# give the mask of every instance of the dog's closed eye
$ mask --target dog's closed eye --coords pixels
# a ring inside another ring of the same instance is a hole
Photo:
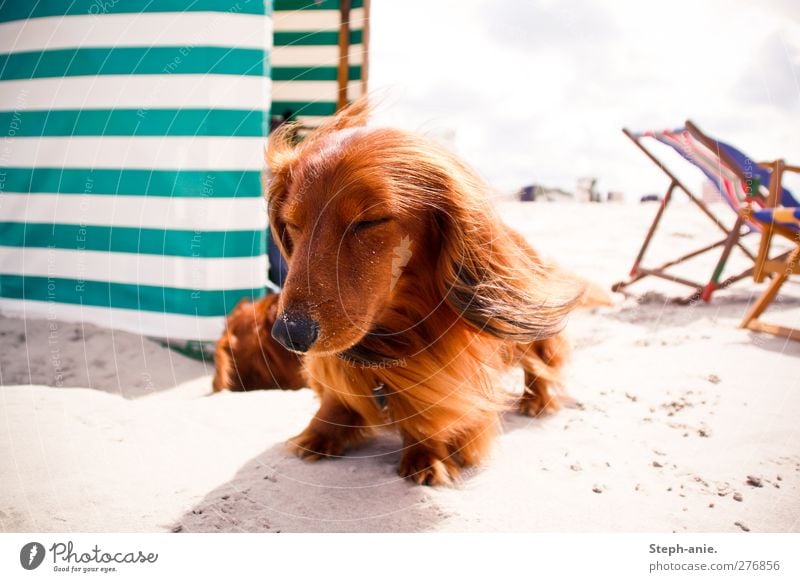
[[[356,223],[352,226],[352,231],[356,233],[362,232],[368,229],[387,223],[391,221],[391,217],[383,217],[381,218],[361,221]]]

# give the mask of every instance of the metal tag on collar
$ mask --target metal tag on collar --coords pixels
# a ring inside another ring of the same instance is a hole
[[[381,383],[372,389],[374,399],[377,406],[380,410],[386,409],[388,404],[388,392],[386,388],[384,383]]]

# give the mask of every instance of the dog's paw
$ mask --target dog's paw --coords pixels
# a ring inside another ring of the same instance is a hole
[[[437,486],[452,485],[459,479],[460,469],[452,457],[443,456],[421,445],[416,445],[406,449],[403,453],[398,471],[401,476],[421,485]]]
[[[517,404],[517,410],[522,415],[537,418],[558,410],[559,404],[557,400],[551,396],[537,393],[533,394],[526,392],[519,400]]]
[[[343,455],[346,447],[346,442],[342,439],[338,438],[334,435],[323,434],[311,429],[306,429],[305,431],[287,441],[287,447],[290,452],[307,461],[315,461],[324,458],[339,457]]]

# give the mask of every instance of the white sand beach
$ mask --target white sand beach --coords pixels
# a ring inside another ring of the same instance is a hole
[[[575,402],[554,415],[535,420],[508,413],[491,458],[452,489],[414,486],[396,476],[400,442],[388,434],[343,459],[306,463],[284,452],[283,442],[306,426],[317,405],[311,390],[210,394],[213,363],[196,362],[140,337],[81,324],[1,318],[0,327],[0,531],[115,532],[526,531],[799,532],[800,521],[800,344],[736,328],[742,314],[763,287],[747,280],[717,294],[710,304],[674,305],[666,297],[687,292],[668,283],[642,283],[629,289],[640,298],[615,296],[615,306],[574,313],[567,328],[575,348],[568,368],[566,389]],[[626,275],[656,207],[652,205],[503,203],[500,213],[538,249],[576,272],[607,287]],[[650,263],[717,236],[712,224],[688,205],[676,205],[654,244]],[[786,283],[782,297],[763,319],[800,327],[800,284]],[[687,268],[698,276],[711,273],[708,261]],[[512,373],[506,380],[510,390],[519,387],[520,377]],[[731,272],[744,263],[732,260]]]

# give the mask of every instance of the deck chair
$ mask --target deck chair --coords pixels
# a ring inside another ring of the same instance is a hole
[[[619,282],[611,288],[615,291],[620,291],[645,277],[652,276],[690,287],[694,290],[691,295],[674,300],[683,304],[699,300],[710,301],[713,292],[753,275],[754,268],[750,267],[741,272],[722,278],[730,253],[737,247],[755,264],[756,256],[741,243],[741,238],[752,232],[760,232],[763,226],[742,210],[753,208],[762,209],[768,204],[768,186],[772,173],[770,166],[760,166],[736,148],[707,136],[690,120],[682,127],[674,130],[652,131],[636,133],[624,128],[623,133],[654,163],[669,177],[670,182],[659,208],[635,260],[628,280]],[[682,190],[697,207],[722,233],[722,238],[711,244],[688,253],[655,267],[643,266],[645,254],[676,189]],[[701,170],[714,186],[736,217],[735,225],[729,229],[706,203],[680,180],[676,175],[647,145],[648,139],[657,141],[672,148],[684,159]],[[672,267],[721,248],[721,253],[707,281],[694,281],[670,272]],[[798,206],[792,193],[778,184],[774,203],[789,206]],[[772,260],[784,260],[788,253],[784,253]]]
[[[789,328],[760,321],[759,317],[776,298],[781,287],[792,274],[800,274],[800,206],[775,208],[773,203],[782,190],[781,186],[783,174],[788,171],[800,173],[800,166],[786,165],[782,160],[761,164],[772,172],[769,192],[768,207],[760,210],[747,209],[743,211],[744,216],[751,218],[762,226],[762,234],[753,274],[756,281],[760,282],[769,274],[773,275],[772,280],[762,294],[746,313],[739,327],[772,334],[800,341],[800,330]],[[786,238],[795,244],[795,248],[789,253],[785,260],[770,260],[768,256],[772,238],[776,234]]]

